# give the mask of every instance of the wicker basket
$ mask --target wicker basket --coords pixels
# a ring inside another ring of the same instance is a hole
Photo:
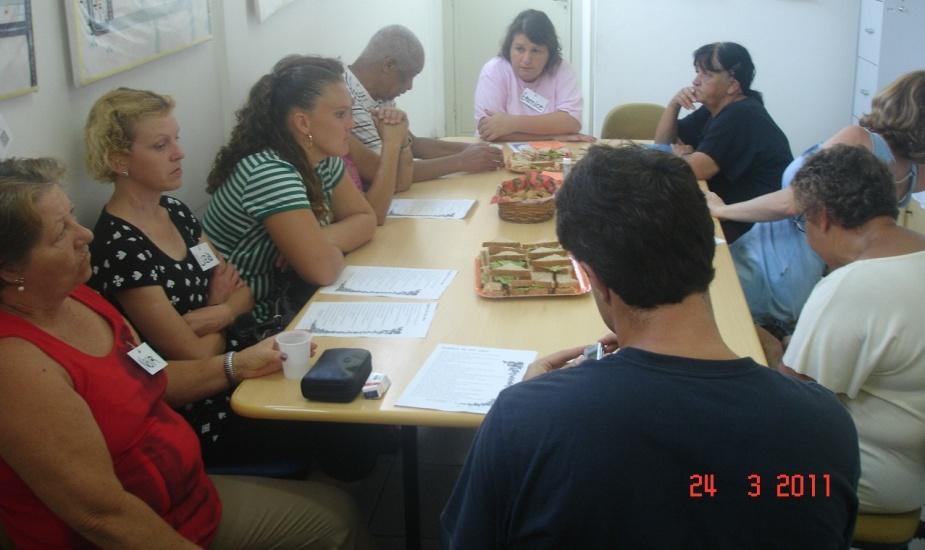
[[[529,172],[521,176],[501,183],[492,201],[499,206],[499,217],[503,220],[515,223],[537,223],[546,221],[553,217],[555,209],[554,193],[558,190],[559,184],[555,179],[538,172]],[[538,191],[540,196],[529,192]]]
[[[551,196],[548,200],[538,201],[504,202],[498,204],[499,208],[498,211],[500,219],[514,223],[538,223],[546,221],[553,217],[555,210],[555,201]]]

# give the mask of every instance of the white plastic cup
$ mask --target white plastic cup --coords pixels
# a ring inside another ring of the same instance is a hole
[[[566,157],[561,159],[561,164],[563,180],[568,177],[568,176],[571,171],[572,167],[572,158]]]
[[[308,371],[312,334],[308,332],[299,330],[281,332],[275,338],[279,351],[286,354],[286,358],[283,362],[283,372],[286,379],[301,379]]]

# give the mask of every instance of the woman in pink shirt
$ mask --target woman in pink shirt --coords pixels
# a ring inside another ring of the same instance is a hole
[[[561,55],[561,50],[554,26],[546,14],[537,10],[525,10],[516,17],[510,26],[498,56],[491,59],[482,67],[475,93],[475,116],[479,137],[486,141],[552,138],[568,140],[585,140],[590,138],[577,133],[581,130],[582,99],[580,86],[574,71]]]

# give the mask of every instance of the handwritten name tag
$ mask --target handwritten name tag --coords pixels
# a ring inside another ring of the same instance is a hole
[[[218,265],[220,263],[208,243],[204,242],[190,248],[190,250],[202,270],[203,271],[207,271]]]
[[[549,100],[531,89],[524,89],[520,99],[521,103],[538,113],[543,113],[545,110]]]
[[[166,367],[167,362],[162,358],[146,343],[142,343],[128,352],[128,356],[137,364],[150,374],[155,374],[162,370]]]

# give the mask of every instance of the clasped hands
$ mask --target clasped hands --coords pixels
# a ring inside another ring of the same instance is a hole
[[[379,134],[384,144],[387,143],[397,143],[403,146],[408,138],[408,119],[406,113],[399,109],[392,107],[377,107],[369,111],[372,116]]]

